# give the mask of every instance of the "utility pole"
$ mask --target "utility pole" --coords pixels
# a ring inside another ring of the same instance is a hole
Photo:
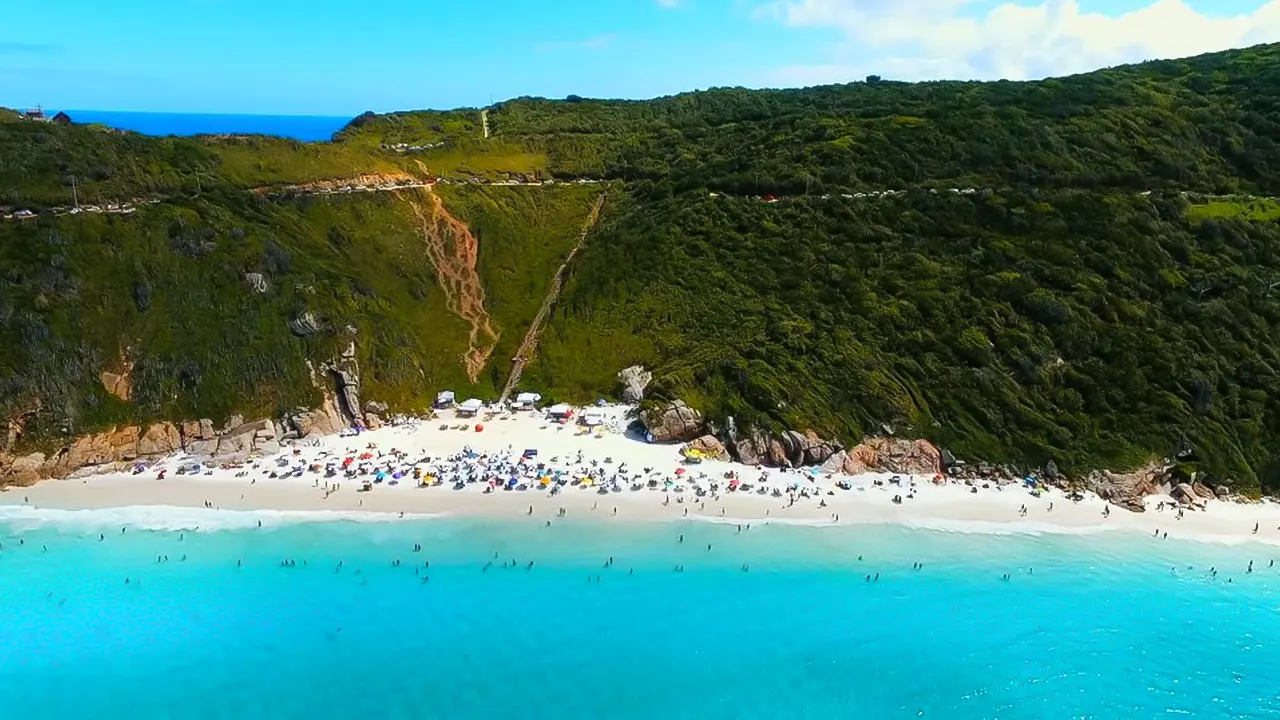
[[[78,194],[76,182],[77,182],[76,177],[72,174],[71,180],[73,191],[73,201],[76,208],[79,209]]]

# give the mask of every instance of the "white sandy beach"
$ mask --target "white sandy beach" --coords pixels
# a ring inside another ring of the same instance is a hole
[[[1038,497],[1019,484],[975,487],[953,480],[938,486],[930,478],[902,476],[899,487],[891,484],[889,475],[815,476],[806,471],[763,470],[720,461],[683,465],[678,446],[649,444],[623,433],[625,408],[609,408],[609,427],[598,435],[549,421],[540,413],[505,413],[477,420],[442,418],[366,432],[356,437],[325,437],[237,467],[203,469],[200,474],[177,474],[196,460],[181,456],[170,457],[137,474],[115,474],[56,481],[0,492],[0,518],[34,517],[43,512],[128,509],[182,515],[182,526],[197,527],[204,512],[248,511],[275,517],[413,518],[428,515],[471,516],[532,516],[554,521],[563,509],[566,517],[622,521],[688,520],[733,523],[786,523],[816,525],[883,523],[956,532],[1077,534],[1120,531],[1218,543],[1260,542],[1280,546],[1280,504],[1210,501],[1207,511],[1187,511],[1180,521],[1173,509],[1156,510],[1161,501],[1173,504],[1172,498],[1149,497],[1147,513],[1134,513],[1115,507],[1104,517],[1105,502],[1093,495],[1075,503],[1058,490],[1041,491]],[[589,474],[619,480],[621,491],[601,493],[598,483],[589,488],[566,484],[557,495],[530,479],[528,490],[487,490],[486,478],[454,490],[453,481],[469,472],[497,467],[532,474],[539,463],[570,480]],[[340,470],[346,457],[368,472],[353,478],[325,475],[326,464]],[[412,476],[414,464],[428,474],[438,473],[445,484],[422,488]],[[728,491],[728,472],[753,487],[750,492]],[[381,469],[387,476],[365,493],[358,489]],[[468,448],[486,458],[448,461]],[[516,465],[524,449],[537,449],[537,457]],[[398,470],[406,474],[392,485],[392,473]],[[853,486],[848,491],[835,485],[842,479]],[[795,487],[809,495],[790,499]]]

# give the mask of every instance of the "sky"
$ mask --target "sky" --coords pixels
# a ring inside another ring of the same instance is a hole
[[[871,74],[899,80],[966,79],[1036,79],[1148,59],[1178,57],[1280,40],[1280,0],[540,0],[103,0],[10,1],[0,24],[0,106],[149,111],[330,115],[350,116],[364,111],[481,106],[520,95],[645,98],[716,86],[779,87],[854,81]]]

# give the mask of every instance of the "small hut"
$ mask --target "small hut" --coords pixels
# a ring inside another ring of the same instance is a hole
[[[473,398],[465,401],[457,407],[457,412],[459,416],[466,417],[472,417],[479,413],[483,408],[483,401]]]
[[[548,416],[554,420],[567,420],[573,416],[573,408],[567,404],[562,403],[554,405],[548,409]]]
[[[442,409],[451,407],[455,404],[456,398],[454,391],[442,391],[437,394],[435,405],[436,409]]]

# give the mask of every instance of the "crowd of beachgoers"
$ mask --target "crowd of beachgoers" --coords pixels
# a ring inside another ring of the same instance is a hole
[[[590,426],[542,411],[486,411],[465,419],[446,409],[433,419],[409,419],[382,429],[300,441],[275,456],[220,463],[179,455],[123,473],[45,483],[0,494],[0,504],[68,510],[138,507],[325,514],[342,513],[391,518],[437,515],[532,516],[549,520],[564,516],[625,520],[690,520],[727,523],[776,523],[814,525],[884,523],[957,532],[1088,533],[1124,530],[1155,537],[1280,544],[1280,506],[1267,502],[1248,504],[1211,501],[1205,510],[1185,511],[1168,498],[1149,497],[1145,514],[1116,508],[1091,493],[1072,494],[1033,483],[999,483],[968,479],[876,473],[848,476],[807,468],[763,468],[685,455],[679,445],[653,445],[629,427],[629,407],[595,408]]]

